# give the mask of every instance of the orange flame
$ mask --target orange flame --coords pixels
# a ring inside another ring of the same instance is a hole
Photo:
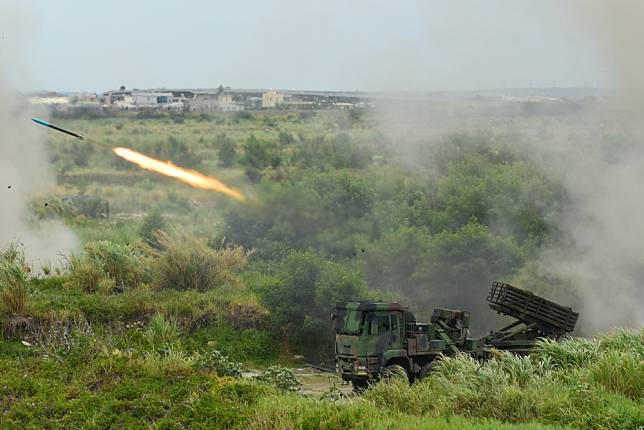
[[[245,197],[242,193],[233,188],[229,187],[220,181],[214,178],[206,176],[199,172],[179,167],[169,161],[165,162],[157,160],[127,148],[118,147],[112,149],[114,153],[128,161],[138,165],[142,168],[148,170],[167,176],[175,178],[194,187],[202,189],[215,191],[223,193],[239,201],[244,201]]]

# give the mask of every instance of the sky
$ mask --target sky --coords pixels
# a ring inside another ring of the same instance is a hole
[[[124,85],[129,88],[174,87],[206,88],[221,85],[239,88],[266,88],[331,90],[396,91],[469,90],[526,87],[604,87],[609,80],[611,71],[606,68],[590,34],[566,2],[551,0],[420,1],[342,0],[309,1],[297,0],[240,0],[234,1],[180,0],[99,0],[0,0],[0,56],[12,59],[0,63],[18,90],[103,91]]]

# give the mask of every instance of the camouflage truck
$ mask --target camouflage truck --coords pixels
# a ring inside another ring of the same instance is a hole
[[[470,314],[465,310],[434,309],[429,323],[419,323],[407,308],[396,302],[338,302],[334,315],[336,336],[335,349],[336,370],[345,381],[350,381],[357,392],[365,387],[371,382],[393,373],[402,374],[412,381],[423,378],[432,368],[437,357],[454,355],[460,352],[466,353],[481,361],[489,358],[493,349],[506,350],[518,354],[528,354],[538,338],[558,338],[574,330],[578,315],[573,310],[506,283],[494,282],[487,299],[491,308],[501,314],[515,318],[514,322],[481,338],[469,338]]]

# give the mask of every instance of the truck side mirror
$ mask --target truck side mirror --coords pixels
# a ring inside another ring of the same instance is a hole
[[[336,315],[337,314],[333,313],[331,315],[331,319],[333,322],[336,318]]]

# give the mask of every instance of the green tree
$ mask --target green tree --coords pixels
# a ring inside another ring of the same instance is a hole
[[[145,216],[139,230],[139,233],[146,243],[156,248],[160,248],[158,233],[166,228],[166,223],[158,209],[154,209]]]
[[[281,154],[274,143],[266,141],[259,141],[255,136],[251,135],[246,141],[244,145],[244,154],[241,161],[245,168],[245,172],[251,181],[256,182],[260,179],[262,170],[271,167],[275,168],[280,166],[282,162]]]
[[[340,264],[326,261],[318,254],[312,251],[292,251],[280,265],[275,275],[264,279],[257,290],[263,303],[270,309],[273,323],[292,344],[306,353],[332,353],[333,332],[330,317],[336,302],[364,297],[365,286],[358,272]]]
[[[217,140],[218,150],[219,165],[223,167],[229,167],[233,166],[236,160],[237,156],[236,146],[233,140],[228,137],[224,135],[220,135]]]

